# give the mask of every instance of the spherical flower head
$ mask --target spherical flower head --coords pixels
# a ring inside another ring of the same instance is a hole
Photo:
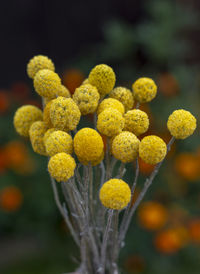
[[[52,156],[58,153],[63,152],[67,153],[68,154],[72,154],[73,150],[73,144],[72,137],[67,133],[63,131],[57,130],[59,131],[55,131],[52,133],[50,135],[47,139],[45,143],[46,151],[49,156]]]
[[[105,99],[100,103],[98,107],[97,112],[98,115],[103,111],[108,108],[112,108],[117,110],[123,115],[125,111],[124,107],[122,103],[116,99],[110,98],[106,98],[108,99]]]
[[[95,112],[99,102],[100,96],[98,92],[96,87],[89,84],[84,84],[77,88],[76,89],[73,95],[73,99],[78,106],[81,112],[81,114],[86,115],[90,113],[94,113]]]
[[[107,94],[113,89],[115,84],[116,78],[115,74],[113,70],[110,66],[104,64],[100,64],[100,65],[95,66],[91,71],[88,78],[90,84],[97,87],[99,94],[100,92],[101,97],[103,97]]]
[[[57,131],[57,129],[53,128],[51,128],[47,130],[44,135],[43,139],[44,145],[51,134],[52,133],[55,131]]]
[[[63,152],[59,153],[58,153],[51,157],[48,164],[48,169],[51,176],[59,182],[63,181],[65,182],[73,176],[76,165],[74,158],[70,155]]]
[[[53,126],[53,125],[50,118],[50,108],[53,101],[54,100],[50,100],[46,105],[43,111],[43,120],[46,124],[48,128],[52,128]]]
[[[140,78],[134,82],[132,86],[133,90],[133,95],[136,100],[141,103],[144,103],[149,102],[154,99],[157,93],[157,87],[154,81],[150,78],[142,77],[144,78]]]
[[[124,116],[125,120],[125,124],[124,129],[133,133],[137,136],[138,136],[144,133],[148,130],[149,126],[149,121],[148,116],[145,112],[138,109],[133,109],[135,110],[129,110]]]
[[[56,73],[52,71],[47,69],[42,69],[44,70],[39,70],[36,74],[34,78],[34,87],[36,91],[40,96],[51,99],[55,98],[57,93],[58,93],[61,88],[61,81],[60,77]]]
[[[70,98],[71,96],[71,94],[69,90],[63,85],[62,84],[57,92],[56,96],[61,96],[66,98]]]
[[[112,98],[116,99],[121,102],[124,106],[125,110],[125,112],[132,109],[134,104],[134,100],[132,92],[128,89],[124,87],[116,87],[109,93],[109,97]]]
[[[17,109],[17,110],[14,116],[14,126],[17,132],[22,136],[28,137],[29,135],[29,130],[31,126],[35,121],[42,120],[42,111],[38,108],[35,106],[30,105],[26,105]]]
[[[35,79],[34,78],[36,74],[39,70],[47,69],[53,71],[55,70],[54,64],[53,63],[51,59],[50,59],[46,56],[40,55],[36,55],[38,56],[33,57],[29,62],[27,66],[27,72],[29,77],[33,79]]]
[[[127,131],[123,131],[123,132],[119,134],[113,139],[112,146],[112,152],[115,158],[125,163],[131,162],[135,160],[138,154],[140,141],[139,140],[133,133]]]
[[[90,84],[88,78],[86,78],[82,83],[82,85],[86,84]]]
[[[110,180],[104,183],[100,190],[100,200],[103,205],[107,208],[116,210],[120,210],[126,207],[130,201],[131,199],[131,193],[129,185],[127,183],[120,179],[110,179]]]
[[[142,139],[139,146],[139,155],[140,157],[145,163],[154,165],[160,162],[165,158],[167,151],[167,147],[165,142],[159,137],[154,135],[149,135],[151,136],[147,136]]]
[[[177,139],[184,139],[192,135],[196,128],[196,118],[188,111],[181,109],[180,110],[176,110],[170,115],[168,119],[167,126],[172,136],[173,136]]]
[[[50,118],[52,123],[55,128],[68,131],[73,130],[77,127],[78,123],[79,123],[81,114],[79,109],[75,102],[70,98],[59,97],[55,99],[52,102],[50,109]]]
[[[77,132],[74,138],[74,149],[75,153],[77,156],[81,161],[90,162],[94,162],[98,160],[101,156],[102,155],[104,146],[102,138],[99,133],[95,130],[90,128],[83,128]]]
[[[118,110],[111,108],[107,108],[99,114],[97,121],[97,128],[101,134],[102,134],[106,136],[111,137],[118,134],[123,130],[124,126],[124,119],[122,115]]]
[[[33,150],[37,153],[41,155],[47,156],[46,149],[44,144],[43,139],[45,133],[48,129],[46,125],[43,121],[37,121],[32,124],[30,128],[29,133],[30,138]]]

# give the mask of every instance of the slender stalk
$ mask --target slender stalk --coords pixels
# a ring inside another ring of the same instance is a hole
[[[119,273],[118,272],[117,260],[118,258],[119,253],[118,238],[118,231],[119,215],[119,211],[115,211],[113,217],[113,222],[112,227],[113,231],[112,236],[110,249],[111,257],[111,269],[110,273],[115,274]]]
[[[144,184],[144,186],[138,197],[136,201],[131,209],[125,224],[123,230],[122,232],[121,230],[121,234],[119,238],[119,242],[120,246],[122,245],[123,241],[129,226],[131,221],[132,217],[140,203],[144,197],[147,191],[151,185],[159,170],[164,161],[164,160],[157,164],[154,170],[151,174],[149,178],[147,178]],[[175,140],[175,139],[176,138],[172,137],[167,146],[167,152],[170,150],[171,146]]]
[[[122,179],[124,174],[125,164],[126,163],[121,162],[121,164],[119,170],[119,179]]]
[[[140,102],[137,102],[136,107],[136,109],[139,109],[140,107]]]

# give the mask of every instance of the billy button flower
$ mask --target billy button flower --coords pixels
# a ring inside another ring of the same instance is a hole
[[[144,133],[148,130],[149,126],[149,120],[148,116],[145,112],[138,109],[134,109],[127,112],[124,116],[125,120],[125,124],[124,129],[133,133],[137,136],[138,136]]]
[[[57,93],[55,97],[56,99],[56,96],[60,96],[67,98],[70,98],[71,96],[71,95],[68,89],[63,85],[61,85],[58,91],[57,92]],[[44,98],[44,102],[46,106],[52,99],[51,97],[51,99],[47,98]]]
[[[149,135],[151,136],[147,136],[142,139],[139,146],[139,155],[142,159],[146,163],[154,165],[160,162],[165,158],[167,151],[167,147],[165,142],[159,137],[154,135]]]
[[[103,205],[107,208],[116,210],[120,210],[126,207],[130,201],[131,199],[131,191],[129,186],[127,183],[120,179],[110,179],[110,180],[104,183],[100,190],[100,200]]]
[[[89,162],[89,161],[84,160],[86,159],[82,159],[82,158],[77,156],[78,159],[80,163],[82,163],[84,165],[89,165],[91,163],[92,166],[97,166],[98,165],[103,161],[104,157],[104,151],[103,151],[100,157],[94,161]]]
[[[27,73],[30,78],[34,79],[35,75],[39,70],[46,69],[53,71],[55,70],[55,67],[51,59],[50,59],[46,56],[40,55],[36,55],[38,56],[34,56],[29,62],[27,66]]]
[[[48,128],[52,128],[53,126],[53,125],[50,118],[50,108],[53,101],[54,100],[50,100],[46,105],[43,111],[43,120],[47,126]]]
[[[49,156],[52,156],[58,153],[63,152],[64,152],[68,154],[72,154],[73,150],[73,143],[72,138],[68,133],[58,130],[60,131],[55,131],[52,133],[50,135],[47,139],[45,143],[45,145],[46,151]],[[44,138],[43,139],[44,141]]]
[[[78,89],[77,87],[73,95],[73,99],[78,106],[80,110],[83,115],[86,115],[90,113],[94,113],[95,112],[99,102],[100,96],[98,92],[97,88],[89,84],[83,84],[85,85],[81,85]]]
[[[29,135],[29,130],[31,126],[35,121],[42,120],[42,111],[38,108],[34,106],[30,105],[26,105],[17,109],[14,116],[14,126],[17,132],[22,136],[28,137]]]
[[[48,164],[48,169],[51,176],[59,182],[63,181],[65,182],[74,175],[74,172],[76,165],[74,158],[70,155],[66,153],[62,152],[63,153],[58,153],[51,157]]]
[[[104,64],[100,64],[100,65],[95,66],[91,71],[88,78],[90,84],[97,87],[98,91],[99,92],[101,97],[103,97],[107,94],[113,89],[115,84],[116,78],[115,74],[113,70],[110,66]]]
[[[52,123],[55,128],[68,131],[73,130],[76,128],[80,120],[81,114],[79,109],[75,102],[70,98],[59,97],[55,99],[52,102],[50,109],[50,118]]]
[[[61,80],[59,76],[54,72],[48,69],[42,69],[44,70],[39,70],[36,74],[34,78],[34,87],[36,91],[40,96],[51,99],[55,98],[61,87]]]
[[[109,97],[112,98],[116,99],[121,102],[124,106],[125,110],[125,112],[132,109],[134,104],[134,100],[132,92],[128,89],[124,87],[116,87],[109,93]]]
[[[58,130],[54,128],[51,128],[47,130],[44,135],[43,139],[44,145],[51,134],[52,133]]]
[[[177,139],[184,139],[192,135],[196,128],[196,118],[188,111],[181,109],[177,110],[175,110],[169,117],[167,123],[168,130],[170,131],[171,135],[175,137]]]
[[[107,108],[98,115],[97,124],[97,128],[101,134],[105,135],[106,136],[111,137],[118,134],[123,131],[124,125],[124,119],[121,113],[117,110],[113,108]]]
[[[99,160],[102,156],[104,146],[103,141],[99,133],[95,130],[91,128],[83,128],[77,132],[74,138],[74,149],[75,153],[81,162],[94,162]]]
[[[111,98],[106,98],[108,99],[105,99],[100,103],[98,107],[97,112],[98,115],[103,111],[108,108],[112,108],[117,110],[123,115],[125,111],[123,104],[119,101],[115,99]]]
[[[140,78],[133,83],[132,87],[133,91],[133,95],[136,100],[141,103],[144,103],[149,102],[154,99],[157,93],[157,87],[154,81],[150,78],[142,77],[144,78]]]
[[[112,144],[112,152],[115,158],[125,163],[131,162],[135,160],[138,154],[139,148],[139,144],[140,142],[138,138],[132,133],[127,131],[124,131],[118,135],[113,139]]]
[[[38,121],[33,123],[29,131],[30,139],[32,146],[33,150],[37,153],[41,155],[47,156],[46,149],[43,140],[44,135],[48,128],[47,128],[46,124],[42,121]]]

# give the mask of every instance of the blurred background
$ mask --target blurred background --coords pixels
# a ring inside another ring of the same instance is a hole
[[[74,269],[78,258],[78,252],[64,223],[55,205],[46,168],[46,158],[33,153],[28,140],[18,137],[13,127],[13,115],[17,107],[27,103],[41,106],[40,98],[34,93],[32,83],[26,73],[26,64],[34,55],[41,54],[49,56],[55,63],[57,72],[62,76],[63,82],[72,93],[88,75],[90,69],[97,64],[104,63],[112,66],[117,76],[117,84],[131,88],[131,84],[140,76],[152,77],[158,85],[158,95],[154,101],[141,107],[149,114],[151,125],[148,134],[157,134],[167,142],[170,137],[166,127],[167,118],[174,109],[184,108],[190,111],[199,119],[200,109],[200,20],[200,2],[196,0],[130,0],[72,1],[22,0],[14,1],[1,1],[0,18],[1,49],[0,54],[0,204],[0,274],[50,274],[65,273]],[[122,250],[120,261],[122,273],[175,274],[199,274],[200,264],[200,147],[198,126],[195,135],[174,145],[151,190],[136,215],[129,230],[126,247]],[[143,180],[151,171],[153,167],[140,161],[141,174],[139,188]],[[126,178],[129,182],[133,176],[134,169],[133,165],[128,165]]]

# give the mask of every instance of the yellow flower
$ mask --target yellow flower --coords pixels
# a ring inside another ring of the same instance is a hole
[[[17,110],[14,116],[14,125],[17,132],[22,136],[28,137],[29,135],[29,130],[31,126],[35,121],[42,120],[42,111],[38,108],[35,106],[30,105],[26,105],[17,109]]]
[[[98,107],[97,112],[98,115],[103,111],[108,108],[112,108],[117,110],[123,115],[125,110],[123,104],[119,101],[115,99],[111,98],[106,98],[108,99],[105,99],[100,103]]]
[[[50,59],[46,56],[40,55],[36,55],[38,56],[33,57],[29,62],[27,66],[27,72],[29,77],[33,79],[38,71],[44,69],[48,69],[52,71],[56,70],[55,69],[54,65],[51,59]]]
[[[29,131],[30,139],[32,146],[33,150],[37,153],[41,155],[47,156],[46,150],[45,147],[43,140],[44,135],[48,128],[47,128],[46,124],[42,121],[35,121],[31,126]]]
[[[55,128],[68,131],[73,130],[77,127],[78,123],[79,123],[81,114],[79,109],[75,102],[70,98],[59,97],[55,99],[52,102],[50,109],[50,118],[52,123]]]
[[[131,91],[128,89],[124,87],[118,87],[114,88],[109,94],[109,97],[113,98],[118,100],[124,105],[125,111],[126,112],[131,109],[133,108],[134,103],[134,99]]]
[[[146,113],[138,109],[134,109],[127,112],[124,116],[125,120],[125,124],[124,129],[125,130],[129,131],[133,133],[137,136],[138,136],[144,133],[148,130],[149,126],[149,121],[148,117]]]
[[[90,84],[88,78],[86,78],[82,83],[82,85],[89,84]]]
[[[74,172],[76,165],[74,158],[70,155],[63,152],[61,153],[59,153],[51,157],[48,164],[48,169],[51,176],[59,182],[63,181],[65,182],[74,175]]]
[[[139,146],[139,155],[140,157],[145,163],[154,165],[162,161],[165,157],[167,152],[167,148],[166,144],[160,137],[152,135],[148,136],[147,136],[142,139]]]
[[[126,207],[130,201],[131,199],[131,193],[129,185],[127,183],[120,179],[110,179],[109,181],[105,182],[100,190],[100,199],[103,205],[107,208],[118,210],[120,210]]]
[[[139,148],[139,144],[140,142],[138,138],[132,133],[127,131],[123,131],[123,132],[116,136],[113,141],[112,144],[112,152],[115,158],[125,163],[131,162],[135,160],[138,154]]]
[[[56,73],[52,71],[47,69],[42,69],[44,70],[39,70],[36,74],[34,78],[34,87],[37,93],[41,96],[51,99],[55,98],[57,93],[58,93],[61,88],[61,81],[60,77]]]
[[[53,126],[53,125],[50,118],[50,108],[53,101],[54,100],[50,100],[46,105],[43,111],[43,121],[46,123],[47,127],[52,128]]]
[[[91,161],[91,162],[84,160],[86,159],[82,159],[82,158],[77,156],[79,161],[80,162],[84,165],[89,165],[90,162],[92,166],[95,166],[99,164],[103,161],[104,157],[104,151],[103,151],[101,156],[97,159],[95,161]]]
[[[54,128],[51,128],[47,130],[44,135],[43,139],[44,145],[51,134],[52,133],[55,131],[58,131]]]
[[[46,140],[45,145],[47,154],[50,156],[52,156],[58,153],[63,152],[64,152],[68,154],[72,154],[73,150],[73,143],[72,138],[68,133],[58,130],[59,131],[55,131],[52,133],[50,135]]]
[[[176,110],[170,115],[168,119],[167,126],[172,136],[173,136],[177,139],[184,139],[192,135],[196,128],[196,118],[188,111],[181,109],[180,110]]]
[[[134,97],[138,102],[143,103],[149,102],[153,99],[154,99],[157,93],[157,87],[155,83],[152,79],[144,77],[145,78],[140,78],[134,82],[132,86],[133,90],[133,93]]]
[[[99,133],[95,130],[91,128],[83,128],[77,132],[74,138],[74,149],[75,153],[80,160],[86,162],[94,162],[99,160],[99,159],[102,155],[104,146],[103,141]]]
[[[82,85],[78,88],[76,88],[75,92],[73,95],[73,99],[78,106],[82,114],[84,115],[95,112],[99,102],[100,96],[97,90],[97,88],[89,84],[86,84]]]
[[[115,84],[116,79],[115,74],[112,68],[107,65],[103,64],[102,64],[95,66],[91,71],[88,78],[90,84],[97,87],[99,94],[100,92],[101,97],[103,97],[110,92],[113,88]]]
[[[98,129],[100,133],[109,137],[116,135],[122,131],[124,127],[124,119],[122,115],[118,110],[111,108],[107,108],[99,114],[97,121],[97,129]]]
[[[68,89],[63,85],[61,85],[59,91],[58,89],[57,93],[54,98],[58,97],[61,96],[66,98],[70,98],[71,96],[71,95]],[[46,106],[53,98],[44,98],[44,102]]]

